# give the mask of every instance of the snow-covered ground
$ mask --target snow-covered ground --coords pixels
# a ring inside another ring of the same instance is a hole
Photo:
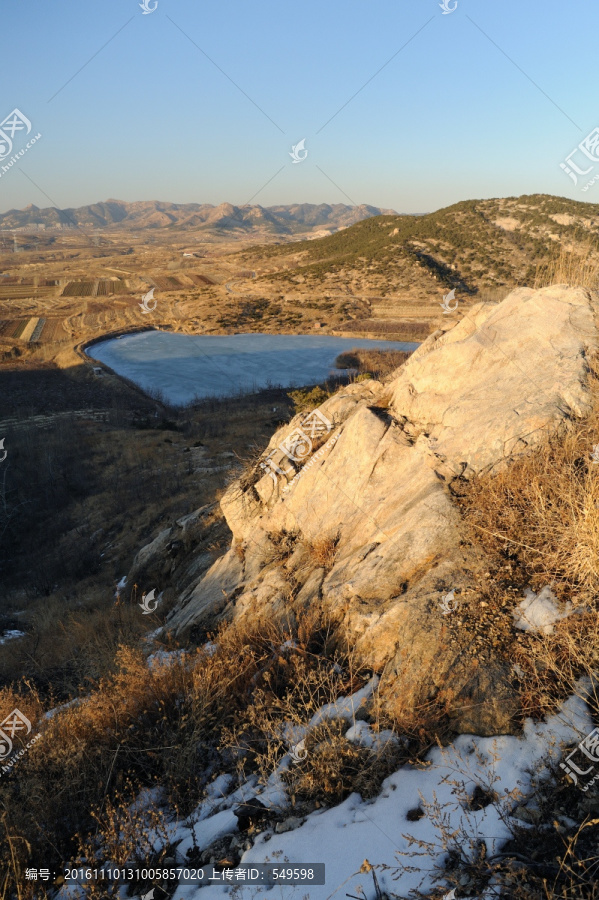
[[[315,863],[325,863],[325,885],[270,887],[245,884],[241,881],[179,885],[173,900],[201,900],[229,896],[235,887],[235,900],[250,900],[265,896],[283,900],[324,900],[352,896],[376,900],[372,874],[359,871],[366,859],[375,869],[381,890],[406,898],[411,890],[439,891],[439,881],[431,877],[435,867],[441,868],[446,852],[440,822],[443,818],[445,833],[462,833],[462,856],[469,858],[477,841],[485,841],[487,858],[492,857],[511,836],[508,822],[501,816],[499,803],[475,811],[465,803],[461,787],[469,797],[477,785],[503,797],[510,813],[520,804],[534,808],[534,788],[560,759],[563,746],[574,744],[594,727],[584,700],[573,696],[562,705],[559,712],[544,723],[526,722],[522,735],[487,738],[463,735],[445,749],[434,748],[420,766],[404,765],[384,781],[379,796],[365,801],[356,792],[336,807],[317,810],[293,823],[292,829],[279,834],[269,826],[257,836],[252,847],[243,854],[237,869],[268,862],[305,867]],[[206,798],[187,820],[170,823],[169,843],[178,845],[175,866],[186,867],[186,853],[194,846],[204,849],[223,836],[237,831],[237,819],[232,810],[240,803],[258,797],[265,806],[291,817],[295,816],[280,773],[294,762],[288,753],[263,789],[253,777],[230,793],[233,777],[223,773],[209,787]],[[389,736],[373,734],[366,722],[354,720],[354,712],[377,685],[375,678],[359,692],[318,710],[308,728],[333,715],[347,720],[346,738],[374,747]],[[72,900],[83,895],[77,886],[61,889],[56,900]],[[429,844],[422,856],[408,856],[415,849],[410,838]],[[148,790],[136,805],[154,805],[159,795]],[[420,808],[425,814],[417,820],[408,819],[408,812]],[[398,872],[399,860],[415,870]],[[290,743],[301,734],[288,735]],[[206,865],[206,878],[213,869]],[[161,849],[157,839],[153,848]]]
[[[436,801],[447,818],[448,831],[461,829],[475,840],[484,839],[490,857],[511,835],[494,804],[477,811],[466,808],[456,793],[455,782],[462,783],[470,795],[476,785],[491,787],[499,796],[516,790],[528,798],[533,790],[532,771],[549,774],[548,766],[560,759],[560,747],[577,742],[593,727],[585,702],[575,696],[562,705],[560,712],[545,723],[527,722],[522,736],[478,737],[463,735],[447,748],[430,751],[423,769],[405,765],[384,781],[380,796],[366,801],[354,793],[336,807],[311,813],[299,828],[279,835],[268,829],[259,835],[252,848],[243,854],[239,866],[265,862],[303,864],[325,862],[327,883],[323,886],[272,888],[270,896],[294,900],[308,896],[311,900],[360,895],[360,884],[368,900],[376,897],[372,876],[358,872],[366,858],[372,866],[397,866],[399,853],[410,853],[409,837],[431,843],[437,848],[421,859],[402,856],[403,862],[418,869],[393,881],[392,872],[377,870],[380,887],[405,897],[411,889],[430,890],[435,884],[428,874],[445,856],[439,829],[428,814],[417,821],[408,821],[407,812],[420,806],[427,812]],[[256,796],[267,806],[281,807],[290,804],[277,771],[261,793],[250,783],[219,803],[215,794],[226,791],[227,779],[213,783],[211,796],[196,811],[195,837],[200,847],[237,828],[232,806]],[[175,900],[193,900],[230,895],[231,885],[213,883],[204,886],[182,885],[175,891]],[[241,900],[268,895],[269,888],[237,884]],[[181,824],[175,830],[182,854],[193,845],[189,827]],[[290,765],[286,756],[280,767]],[[364,723],[359,723],[361,732],[365,731]]]
[[[555,771],[566,747],[571,747],[591,732],[594,725],[584,698],[590,688],[583,679],[578,686],[579,696],[571,696],[547,722],[526,721],[521,735],[486,738],[463,734],[447,747],[433,749],[420,765],[405,764],[385,780],[377,797],[365,800],[355,792],[341,804],[300,817],[291,802],[281,773],[307,756],[303,737],[324,720],[346,720],[345,738],[377,751],[388,741],[401,740],[390,731],[376,732],[356,714],[375,693],[379,678],[375,675],[365,686],[352,695],[322,706],[304,727],[288,726],[282,734],[290,750],[264,786],[254,776],[237,788],[232,774],[220,774],[207,788],[206,797],[188,818],[167,825],[169,846],[176,846],[176,861],[162,867],[196,868],[200,864],[186,862],[191,849],[204,851],[224,836],[239,833],[235,807],[256,798],[277,816],[278,824],[265,826],[242,856],[230,880],[209,881],[214,867],[205,864],[203,881],[178,885],[172,900],[203,900],[234,895],[234,900],[249,900],[269,896],[275,900],[329,900],[351,896],[365,900],[377,900],[372,873],[363,870],[365,861],[374,868],[380,889],[391,896],[408,897],[411,891],[436,892],[446,889],[443,900],[455,897],[438,873],[443,872],[450,834],[465,860],[471,859],[481,840],[486,846],[487,861],[512,837],[510,822],[527,828],[521,818],[511,819],[518,806],[535,810],[535,790]],[[318,862],[325,864],[325,885],[263,886],[243,883],[234,873],[265,862],[305,869]],[[528,590],[515,616],[520,628],[544,633],[565,615],[548,589],[536,594]],[[467,801],[477,787],[501,799],[475,810]],[[134,805],[139,808],[160,805],[160,788],[143,791]],[[74,885],[60,889],[56,900],[80,900],[85,894]],[[150,667],[156,660],[179,659],[186,651],[160,651],[148,657]],[[143,835],[157,853],[164,845],[155,833]],[[489,900],[497,895],[489,888],[477,900]],[[204,649],[215,650],[211,642]]]
[[[193,336],[156,331],[149,331],[113,339],[93,345],[88,354],[149,392],[161,391],[167,401],[175,405],[184,405],[197,398],[250,392],[275,385],[287,388],[297,385],[316,384],[326,379],[334,370],[334,361],[339,354],[355,348],[372,349],[414,350],[418,345],[414,343],[337,338],[324,335],[291,335],[241,334],[226,336]]]

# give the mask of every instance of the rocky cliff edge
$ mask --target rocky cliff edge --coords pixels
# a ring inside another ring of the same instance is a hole
[[[284,619],[292,630],[299,614],[310,607],[328,616],[339,639],[349,642],[361,663],[381,675],[381,685],[405,715],[439,703],[457,731],[492,734],[514,731],[518,704],[508,655],[483,638],[475,640],[461,628],[459,605],[476,616],[486,570],[484,555],[469,539],[454,497],[455,483],[509,464],[519,454],[530,453],[546,434],[586,415],[590,409],[588,357],[597,350],[597,296],[581,289],[556,286],[540,290],[516,289],[501,303],[477,305],[454,326],[430,336],[388,382],[365,381],[342,389],[311,414],[301,414],[275,433],[257,465],[229,487],[220,504],[234,539],[228,552],[186,585],[164,628],[180,635],[192,626],[212,627],[222,619],[263,614]],[[177,525],[150,545],[155,553],[177,537]]]

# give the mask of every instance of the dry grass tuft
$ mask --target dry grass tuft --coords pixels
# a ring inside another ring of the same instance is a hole
[[[98,857],[109,860],[116,867],[129,866],[142,869],[149,863],[162,869],[164,857],[168,855],[169,831],[165,815],[150,802],[130,803],[132,784],[125,793],[116,792],[114,799],[94,808],[91,814],[95,827],[93,834],[79,836],[78,860],[81,866],[95,868]],[[121,890],[117,883],[111,884],[91,880],[85,887],[85,900],[104,900],[108,897],[118,897]],[[154,848],[159,843],[164,849],[157,854]],[[139,889],[140,885],[132,883],[131,888]],[[151,801],[149,795],[146,800]]]
[[[344,737],[348,724],[345,720],[332,719],[315,726],[305,739],[305,760],[288,768],[282,776],[290,795],[297,800],[308,800],[312,803],[327,804],[340,802],[355,790],[365,799],[375,797],[380,791],[382,782],[406,760],[406,754],[398,743],[391,741],[375,748],[370,748],[353,743]]]
[[[374,714],[389,723],[393,730],[407,739],[413,756],[422,758],[431,747],[436,745],[439,740],[444,741],[451,739],[454,733],[452,728],[450,715],[452,706],[455,702],[455,694],[450,688],[441,688],[433,699],[422,701],[413,705],[407,704],[397,689],[396,682],[387,682],[383,680],[375,698]],[[407,672],[404,677],[409,678]]]
[[[341,353],[336,360],[336,366],[340,369],[356,369],[359,374],[370,374],[377,378],[385,377],[393,373],[410,358],[411,352],[395,350],[372,350],[354,349]]]
[[[534,285],[535,289],[553,285],[562,284],[594,290],[599,290],[599,257],[596,249],[591,243],[571,247],[561,246],[559,252],[547,262],[538,265]]]
[[[540,446],[499,473],[474,480],[461,501],[464,513],[477,539],[499,564],[512,583],[539,589],[550,583],[560,598],[571,600],[575,605],[594,604],[599,594],[599,465],[592,461],[593,448],[599,443],[599,390],[593,377],[594,410],[589,418],[549,438]]]
[[[556,712],[562,698],[573,695],[580,696],[589,706],[593,715],[599,719],[599,694],[597,676],[599,669],[599,612],[594,609],[580,615],[574,615],[556,624],[552,634],[527,634],[519,643],[514,652],[514,660],[521,672],[521,693],[523,716],[541,719]]]
[[[281,774],[294,804],[296,800],[320,804],[338,802],[355,790],[368,797],[376,795],[384,778],[397,768],[405,754],[398,742],[391,741],[374,750],[351,742],[344,736],[350,724],[331,706],[327,714],[311,721],[320,710],[361,688],[369,678],[368,674],[354,668],[351,656],[342,666],[333,660],[298,647],[287,647],[261,671],[261,685],[255,688],[252,703],[243,721],[224,731],[222,747],[236,755],[240,778],[244,779],[253,771],[264,784],[277,768],[283,756],[296,748],[297,759]],[[356,709],[353,718],[372,718],[364,703],[360,710]]]
[[[338,545],[340,538],[340,534],[338,531],[336,534],[319,538],[311,542],[307,543],[307,548],[311,561],[319,568],[324,568],[327,572],[334,567]]]

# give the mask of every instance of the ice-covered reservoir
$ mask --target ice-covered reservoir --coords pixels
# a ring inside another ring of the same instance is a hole
[[[341,374],[334,366],[336,356],[351,349],[396,350],[413,351],[419,344],[403,342],[333,337],[324,335],[275,335],[255,333],[220,336],[205,335],[193,336],[157,331],[146,331],[94,344],[88,350],[88,355],[108,366],[119,375],[129,379],[151,394],[159,390],[166,401],[175,405],[183,405],[200,398],[248,393],[271,386],[290,387],[320,383],[334,373]]]

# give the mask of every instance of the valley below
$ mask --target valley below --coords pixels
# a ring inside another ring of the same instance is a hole
[[[11,210],[0,218],[0,710],[0,827],[0,897],[12,900],[201,899],[203,892],[252,900],[273,890],[285,900],[513,898],[517,900],[596,900],[598,828],[599,464],[599,206],[543,195],[465,202],[418,217],[365,206],[243,207],[109,201],[76,210]],[[233,884],[228,872],[264,865],[305,869],[303,880]],[[132,878],[101,884],[89,869],[135,868]],[[33,866],[50,874],[44,883],[25,878]]]

